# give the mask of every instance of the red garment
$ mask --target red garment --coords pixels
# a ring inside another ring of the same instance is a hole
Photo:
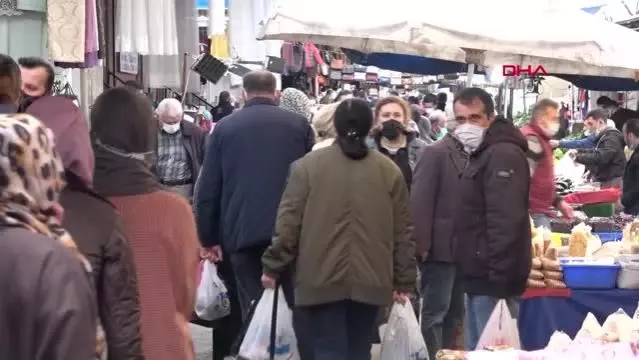
[[[313,43],[308,42],[304,44],[304,48],[305,68],[313,68],[319,64],[324,64],[324,61],[319,50]]]
[[[538,138],[543,150],[543,158],[539,160],[531,178],[529,197],[529,202],[530,212],[536,214],[552,214],[552,207],[556,194],[554,186],[554,167],[552,151],[549,142],[550,139],[538,125],[526,125],[521,130],[524,136],[534,136]]]

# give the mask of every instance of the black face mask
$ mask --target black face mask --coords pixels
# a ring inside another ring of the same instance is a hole
[[[27,108],[37,100],[42,97],[40,96],[30,96],[23,93],[21,97],[21,101],[19,106],[19,110],[18,112],[22,113],[26,112]]]
[[[400,121],[396,120],[389,120],[382,123],[381,135],[389,140],[394,140],[398,138],[404,131],[403,125]]]

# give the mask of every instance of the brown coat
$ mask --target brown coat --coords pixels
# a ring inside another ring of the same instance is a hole
[[[93,291],[89,277],[75,253],[66,248],[59,242],[22,228],[11,228],[3,227],[0,231],[0,346],[0,359],[15,360],[86,360],[95,358],[97,311],[95,307]]]
[[[142,337],[142,346],[146,359],[159,360],[193,360],[195,356],[188,324],[193,311],[197,284],[197,271],[199,259],[199,246],[192,208],[183,198],[176,194],[161,190],[139,195],[110,197],[121,215],[132,251],[137,274],[141,311]]]
[[[91,264],[94,285],[96,289],[98,307],[101,321],[105,331],[109,360],[135,360],[144,359],[140,333],[140,311],[137,287],[137,279],[130,248],[119,217],[113,205],[86,187],[78,176],[68,171],[66,177],[68,184],[61,194],[60,202],[65,210],[63,226],[71,234],[79,248]]]
[[[429,146],[425,147],[414,171],[411,193],[411,210],[415,225],[413,236],[419,257],[427,254],[427,261],[454,263],[455,259],[456,238],[455,233],[455,220],[458,209],[460,196],[460,183],[463,172],[469,161],[468,156],[464,151],[462,145],[450,135],[446,135],[443,139]]]
[[[409,211],[408,189],[399,169],[392,161],[374,149],[362,160],[351,160],[344,155],[338,145],[334,145],[310,153],[294,163],[278,212],[275,234],[272,245],[263,256],[264,272],[278,275],[289,264],[296,263],[296,305],[315,305],[350,299],[355,301],[376,305],[385,305],[391,303],[392,290],[411,292],[415,286],[416,273],[414,244],[410,237],[412,226]]]

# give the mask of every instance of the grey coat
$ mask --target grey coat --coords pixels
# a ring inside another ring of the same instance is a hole
[[[414,172],[419,156],[422,151],[428,144],[423,140],[416,136],[409,140],[408,145],[409,163],[412,171]],[[372,149],[379,150],[377,143],[373,137],[369,137],[367,140],[368,147]]]

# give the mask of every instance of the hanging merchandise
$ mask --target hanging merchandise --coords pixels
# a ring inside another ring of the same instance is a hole
[[[228,38],[226,32],[226,19],[225,10],[226,12],[225,0],[209,0],[209,22],[210,54],[216,58],[226,59],[230,58]]]
[[[99,52],[100,48],[99,37],[100,39],[98,26],[99,22],[97,8],[97,0],[85,0],[85,34],[84,59],[80,62],[63,62],[57,61],[55,65],[62,68],[91,68],[97,65],[99,61]]]
[[[331,61],[330,64],[331,69],[340,70],[342,70],[345,64],[345,62],[343,56],[341,55],[336,54]]]
[[[325,63],[318,48],[311,42],[304,43],[304,51],[305,65],[306,69],[316,69],[316,66]]]
[[[304,51],[303,47],[298,44],[293,43],[289,42],[284,42],[281,48],[281,57],[285,64],[283,71],[283,75],[294,75],[302,71],[304,64]]]
[[[329,78],[332,80],[342,80],[342,72],[339,70],[331,70],[330,73]]]
[[[118,0],[115,46],[117,52],[138,53],[142,55],[179,55],[176,16],[176,5],[175,0]]]
[[[86,18],[88,14],[85,0],[47,0],[47,16],[48,38],[49,58],[54,61],[73,63],[83,63],[85,60],[86,38]]]

